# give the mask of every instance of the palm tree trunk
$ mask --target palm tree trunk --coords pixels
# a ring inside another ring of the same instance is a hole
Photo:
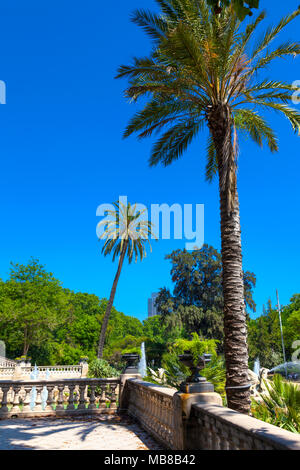
[[[244,287],[242,265],[241,234],[240,226],[239,203],[236,182],[236,165],[232,137],[232,124],[229,107],[218,105],[211,108],[208,114],[209,127],[213,138],[217,154],[219,179],[222,256],[223,278],[224,314],[224,348],[226,367],[226,390],[228,407],[243,413],[250,413],[250,390],[248,372],[247,328],[244,297]]]
[[[111,311],[116,291],[117,286],[121,272],[122,267],[127,247],[127,241],[125,241],[123,247],[121,254],[119,259],[117,272],[115,276],[110,295],[108,303],[106,309],[102,325],[101,330],[98,347],[98,352],[97,357],[98,359],[102,358],[105,340],[105,337],[107,329]]]

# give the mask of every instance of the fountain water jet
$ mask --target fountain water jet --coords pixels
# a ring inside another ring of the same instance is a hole
[[[259,378],[260,372],[260,361],[258,356],[255,360],[254,365],[253,371]]]
[[[35,386],[33,386],[30,395],[30,406],[31,410],[33,410],[35,406],[37,392]],[[39,373],[36,363],[34,369],[30,375],[30,379],[32,380],[36,380],[38,378],[39,374]]]
[[[138,367],[139,372],[143,379],[147,374],[147,368],[146,359],[145,344],[146,343],[142,342],[141,347],[141,357]]]

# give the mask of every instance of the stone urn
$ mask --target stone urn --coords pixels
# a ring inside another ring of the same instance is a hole
[[[199,371],[206,367],[206,365],[210,362],[212,354],[206,354],[206,353],[199,357],[196,366],[192,353],[189,351],[185,351],[184,353],[178,356],[180,362],[191,370],[191,374],[185,381],[181,383],[180,388],[181,391],[187,393],[199,393],[214,392],[214,387],[211,383],[206,380],[206,378],[200,375]]]
[[[126,361],[125,370],[124,368],[123,375],[124,373],[129,374],[138,374],[138,363],[140,359],[140,358],[139,354],[135,353],[127,353],[122,355],[122,360],[125,361]]]

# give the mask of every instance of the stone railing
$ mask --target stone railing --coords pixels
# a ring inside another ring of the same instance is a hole
[[[54,378],[58,377],[65,378],[80,378],[82,375],[82,365],[58,365],[56,366],[38,366],[38,374],[39,374],[38,378],[40,379],[45,378],[48,373],[50,378]],[[22,367],[22,372],[24,376],[26,375],[30,376],[30,374],[34,371],[34,367],[30,366],[31,367]]]
[[[72,365],[42,366],[38,366],[38,379],[44,379],[48,378],[53,380],[57,378],[84,378],[87,376],[88,368],[88,363],[82,363],[78,365]],[[30,365],[21,365],[16,363],[16,364],[4,366],[0,366],[0,380],[14,379],[15,380],[30,380],[30,376],[35,368]]]
[[[124,399],[123,404],[128,414],[138,420],[144,429],[148,431],[152,435],[162,444],[166,447],[170,448],[174,448],[173,404],[173,396],[177,390],[137,380],[127,380],[124,387],[123,394],[126,395],[127,401]]]
[[[15,371],[15,368],[13,367],[7,366],[0,366],[0,379],[12,379],[14,375]]]
[[[57,416],[87,414],[97,414],[102,413],[111,414],[116,413],[120,379],[116,378],[94,379],[80,379],[41,380],[23,381],[5,380],[0,380],[0,419],[12,417],[26,417]]]
[[[191,424],[188,439],[190,449],[229,450],[300,450],[300,435],[292,433],[262,421],[221,406],[208,404],[193,404],[190,419]]]
[[[279,450],[283,449],[292,450],[300,450],[300,435],[285,430],[243,414],[234,411],[220,405],[222,399],[215,393],[194,393],[190,394],[178,392],[174,389],[164,387],[132,378],[125,380],[123,375],[123,385],[121,400],[121,408],[134,418],[155,438],[167,448],[177,450],[210,450],[214,449],[239,450]]]
[[[17,362],[6,358],[2,356],[0,356],[0,368],[9,368],[13,367],[14,368],[17,363],[15,363]]]

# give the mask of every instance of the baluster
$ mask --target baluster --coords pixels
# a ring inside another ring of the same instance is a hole
[[[74,394],[75,388],[75,384],[71,384],[68,386],[69,390],[69,400],[67,408],[69,410],[74,410],[75,408],[74,402],[75,402]]]
[[[32,387],[31,385],[26,385],[25,387],[24,385],[25,395],[23,405],[23,407],[22,412],[26,413],[31,411],[30,406],[30,395]]]
[[[96,408],[95,401],[96,400],[95,393],[96,386],[95,384],[91,384],[90,386],[91,392],[90,397],[90,401],[88,407],[89,411],[90,409],[94,409]]]
[[[13,406],[11,410],[11,412],[16,413],[20,413],[19,400],[19,393],[21,389],[21,386],[15,385],[13,385],[13,391],[14,395],[13,402]]]
[[[116,405],[117,396],[116,393],[117,384],[112,384],[110,385],[111,389],[111,393],[110,397],[111,399],[110,405],[110,409],[116,409],[117,406]]]
[[[8,393],[10,389],[10,385],[3,385],[1,386],[3,394],[2,399],[1,405],[2,405],[0,409],[0,414],[8,412],[8,405],[7,407],[8,401]]]
[[[85,402],[85,395],[86,385],[84,384],[80,384],[79,387],[80,392],[79,401],[78,409],[86,409]]]
[[[53,410],[53,405],[55,401],[54,396],[54,385],[46,385],[48,392],[48,394],[46,402],[46,406],[45,411],[50,412],[54,411]]]
[[[99,407],[102,409],[104,409],[106,405],[106,386],[104,383],[102,386],[101,384],[100,394]]]
[[[36,401],[34,409],[35,412],[39,412],[43,411],[42,406],[42,401],[41,394],[43,386],[41,385],[36,385]]]
[[[218,426],[218,433],[220,437],[220,449],[223,450],[229,450],[229,445],[228,443],[229,435],[227,427],[224,423],[220,423],[219,421]]]
[[[63,394],[65,386],[61,384],[59,384],[57,388],[58,388],[59,393],[58,394],[58,398],[56,408],[57,411],[64,410],[63,401],[64,399]]]

